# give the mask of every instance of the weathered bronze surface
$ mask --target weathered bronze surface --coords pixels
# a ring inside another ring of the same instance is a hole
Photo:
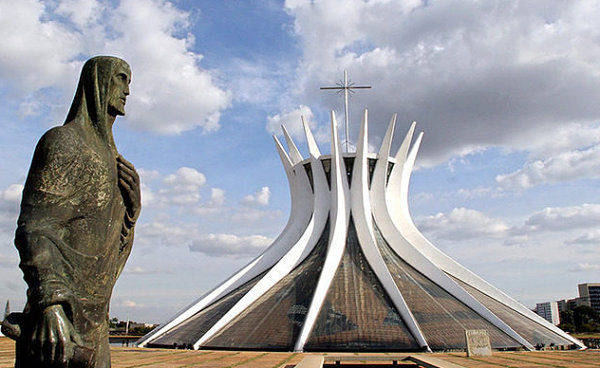
[[[84,65],[74,99],[64,125],[50,129],[38,142],[24,188],[15,241],[21,260],[20,264],[28,289],[28,301],[23,313],[12,313],[3,324],[3,332],[16,340],[16,367],[111,367],[108,337],[108,308],[113,287],[123,268],[132,247],[135,223],[141,210],[139,178],[133,166],[118,153],[113,139],[112,128],[116,116],[125,114],[126,99],[129,94],[130,68],[126,62],[115,57],[99,56],[88,60]]]

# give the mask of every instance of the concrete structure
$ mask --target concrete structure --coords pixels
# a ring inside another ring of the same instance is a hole
[[[536,304],[536,313],[543,318],[554,325],[560,324],[560,314],[559,309],[558,302],[554,301],[539,303]]]
[[[412,221],[408,207],[408,188],[422,133],[411,146],[415,124],[411,126],[396,155],[390,155],[395,123],[394,115],[378,154],[368,152],[368,126],[366,110],[355,153],[342,152],[334,113],[331,117],[331,155],[322,155],[307,124],[303,122],[309,151],[308,157],[303,157],[285,129],[284,134],[288,148],[287,152],[275,136],[275,143],[289,181],[291,196],[291,212],[288,223],[281,234],[268,249],[234,275],[139,341],[141,347],[187,347],[197,349],[261,349],[307,351],[383,351],[435,351],[466,348],[465,330],[487,330],[493,348],[503,349],[518,348],[532,349],[536,345],[574,345],[582,347],[581,343],[494,287],[441,252],[422,235]]]
[[[587,303],[585,305],[591,306],[594,309],[600,314],[600,283],[586,283],[578,285],[579,297]]]

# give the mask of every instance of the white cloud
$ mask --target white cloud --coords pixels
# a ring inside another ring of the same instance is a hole
[[[80,51],[81,42],[80,35],[70,30],[63,24],[47,19],[49,5],[40,1],[30,0],[15,2],[3,0],[0,3],[0,35],[2,35],[2,52],[3,56],[0,60],[0,79],[8,82],[11,89],[21,97],[35,91],[62,82],[74,85],[76,83],[77,65],[71,61]]]
[[[171,186],[176,189],[180,190],[197,189],[206,183],[206,178],[204,174],[200,172],[193,168],[185,167],[181,167],[173,174],[168,175],[163,182]]]
[[[525,227],[520,230],[525,232],[534,230],[538,231],[542,230],[547,231],[557,231],[596,227],[600,221],[600,204],[585,204],[578,206],[556,207],[548,207],[531,215],[525,222]]]
[[[242,204],[246,206],[268,206],[271,195],[269,187],[267,186],[261,188],[261,190],[253,194],[248,195],[242,200]]]
[[[230,93],[219,87],[213,72],[200,67],[202,56],[189,50],[195,41],[189,30],[189,14],[178,9],[165,0],[122,0],[115,9],[108,3],[88,0],[81,2],[69,0],[58,2],[56,8],[47,3],[31,0],[12,2],[3,0],[0,18],[0,34],[3,40],[3,56],[0,62],[0,78],[9,85],[3,86],[22,100],[21,115],[40,115],[44,106],[51,106],[50,116],[59,119],[72,95],[83,58],[103,53],[122,57],[132,65],[132,93],[128,101],[126,122],[137,128],[164,134],[176,134],[197,128],[206,133],[219,129],[220,112],[229,106],[231,99]],[[69,19],[73,23],[65,22],[61,16]]]
[[[600,243],[600,230],[596,229],[594,229],[574,239],[566,241],[567,244],[578,245],[599,245]]]
[[[143,307],[143,305],[137,303],[137,302],[130,300],[124,300],[121,302],[121,306],[123,307],[130,308],[136,308]]]
[[[193,168],[181,167],[173,174],[167,175],[163,181],[164,184],[168,185],[168,189],[163,189],[158,192],[164,200],[171,202],[177,205],[187,205],[199,203],[201,196],[199,190],[206,182],[206,178],[204,174]]]
[[[152,206],[155,203],[156,199],[155,194],[154,194],[149,186],[142,182],[141,185],[140,191],[141,193],[141,197],[142,207]]]
[[[142,182],[147,181],[151,181],[156,179],[160,177],[160,173],[156,170],[149,170],[141,168],[137,169],[138,174]]]
[[[3,201],[14,204],[18,204],[20,202],[24,186],[21,184],[12,184],[0,193],[0,200]]]
[[[158,221],[144,222],[136,225],[136,242],[140,244],[158,246],[158,245],[171,246],[179,246],[189,244],[199,233],[196,227],[192,224],[179,224],[166,221]]]
[[[72,21],[80,28],[85,26],[92,22],[96,21],[101,14],[103,9],[102,5],[97,0],[64,0],[59,2],[56,12],[61,15],[68,17]]]
[[[490,237],[498,237],[506,234],[509,228],[502,220],[491,218],[479,211],[465,208],[455,208],[449,214],[439,213],[435,215],[426,217],[418,222],[419,228],[425,232],[432,234],[437,238],[453,240],[461,240],[473,238]]]
[[[270,116],[267,119],[266,129],[271,133],[277,135],[283,134],[281,126],[284,125],[292,137],[302,140],[305,136],[301,118],[302,116],[313,130],[316,125],[313,120],[313,113],[309,106],[301,105],[296,108]]]
[[[208,255],[215,256],[231,256],[235,257],[256,256],[262,250],[268,246],[273,240],[267,237],[261,235],[239,236],[231,234],[208,234],[192,242],[190,246],[190,250],[196,252],[201,252]]]
[[[332,94],[319,94],[318,87],[332,83],[347,69],[352,82],[373,85],[372,90],[357,93],[351,104],[352,135],[358,135],[360,111],[365,107],[369,108],[373,141],[381,137],[392,113],[399,112],[399,125],[415,120],[427,136],[420,157],[420,165],[436,164],[455,155],[461,155],[490,146],[501,146],[521,150],[543,150],[557,142],[559,149],[584,147],[565,142],[560,133],[576,125],[589,131],[598,130],[590,127],[600,118],[600,90],[596,87],[600,82],[600,45],[595,41],[600,35],[600,30],[593,26],[600,11],[600,5],[593,1],[538,3],[525,3],[514,0],[498,3],[450,1],[446,2],[416,2],[346,1],[342,9],[336,1],[286,1],[286,9],[294,19],[294,27],[302,52],[302,58],[296,73],[296,100],[311,107],[314,112],[343,106],[340,98]],[[591,139],[580,133],[572,133],[566,141],[583,143]]]
[[[139,173],[142,180],[141,194],[144,208],[160,208],[165,209],[169,208],[177,210],[181,213],[186,212],[192,212],[199,215],[205,215],[217,213],[224,211],[226,198],[225,191],[219,188],[210,188],[210,194],[208,200],[202,201],[203,195],[209,190],[206,186],[207,180],[205,175],[196,169],[188,167],[181,167],[174,172],[163,177],[158,171],[140,169]]]
[[[492,198],[500,196],[503,192],[498,188],[496,188],[479,186],[472,189],[459,189],[457,194],[461,197],[465,199],[470,200],[479,198],[492,197]]]
[[[564,153],[582,151],[588,150],[600,144],[600,126],[596,120],[588,124],[578,123],[574,122],[555,127],[549,135],[544,140],[532,140],[527,137],[523,137],[524,142],[520,142],[516,145],[526,147],[529,153],[529,157],[531,161],[543,160],[552,157],[558,156]]]
[[[211,195],[210,200],[205,203],[200,204],[195,208],[194,212],[200,215],[206,215],[218,213],[225,211],[225,207],[224,206],[226,198],[225,191],[219,188],[211,188]]]
[[[213,207],[218,207],[223,206],[226,198],[224,190],[217,188],[211,188],[211,198],[209,202],[209,205]]]
[[[118,32],[122,33],[122,37],[107,42],[106,50],[119,50],[131,64],[133,77],[131,103],[132,124],[142,129],[148,129],[166,134],[177,134],[200,126],[205,133],[219,129],[220,112],[229,106],[231,98],[229,93],[217,86],[213,73],[198,66],[203,56],[190,52],[190,47],[194,42],[193,36],[189,33],[189,14],[183,12],[164,0],[125,0],[115,11],[116,17],[112,25]],[[187,34],[182,39],[177,34]]]
[[[254,104],[270,104],[281,97],[281,90],[286,87],[280,85],[287,76],[280,74],[285,73],[286,67],[274,69],[267,63],[257,60],[252,60],[234,59],[230,65],[223,65],[227,69],[223,72],[227,75],[228,82],[232,91],[234,101],[243,103]]]
[[[500,188],[521,191],[539,185],[551,183],[557,183],[571,181],[583,178],[600,178],[600,145],[596,145],[590,148],[565,152],[561,152],[556,155],[543,160],[537,160],[527,164],[522,168],[512,173],[497,176],[496,180]]]
[[[568,269],[568,271],[573,272],[579,272],[596,271],[600,271],[600,264],[580,263],[577,264],[577,265]]]
[[[423,218],[418,221],[418,227],[425,233],[439,239],[454,241],[460,241],[480,239],[488,244],[492,238],[502,240],[501,244],[507,246],[535,246],[552,243],[554,247],[561,248],[567,245],[581,246],[579,250],[585,250],[583,246],[600,244],[600,231],[596,229],[600,219],[600,204],[584,204],[579,206],[553,207],[547,207],[528,216],[519,224],[510,224],[502,218],[493,218],[477,210],[462,208],[456,208],[448,213],[441,213]],[[582,234],[582,229],[588,231]]]

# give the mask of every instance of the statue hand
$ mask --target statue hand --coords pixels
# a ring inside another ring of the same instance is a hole
[[[45,308],[42,314],[41,318],[35,326],[33,331],[31,345],[31,353],[42,363],[49,366],[66,366],[68,361],[72,358],[74,350],[74,344],[82,345],[79,335],[75,332],[71,323],[64,312],[62,305],[52,305]]]
[[[141,210],[141,205],[140,184],[139,177],[132,164],[120,155],[117,158],[117,163],[119,186],[122,192],[124,201],[127,208],[127,214],[134,223],[137,219]]]

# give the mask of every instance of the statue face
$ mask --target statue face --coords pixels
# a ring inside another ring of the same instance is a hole
[[[131,73],[129,67],[125,64],[120,64],[114,71],[111,81],[109,90],[108,111],[109,114],[114,116],[119,115],[125,115],[125,111],[126,97],[130,94],[129,85],[131,81]]]

